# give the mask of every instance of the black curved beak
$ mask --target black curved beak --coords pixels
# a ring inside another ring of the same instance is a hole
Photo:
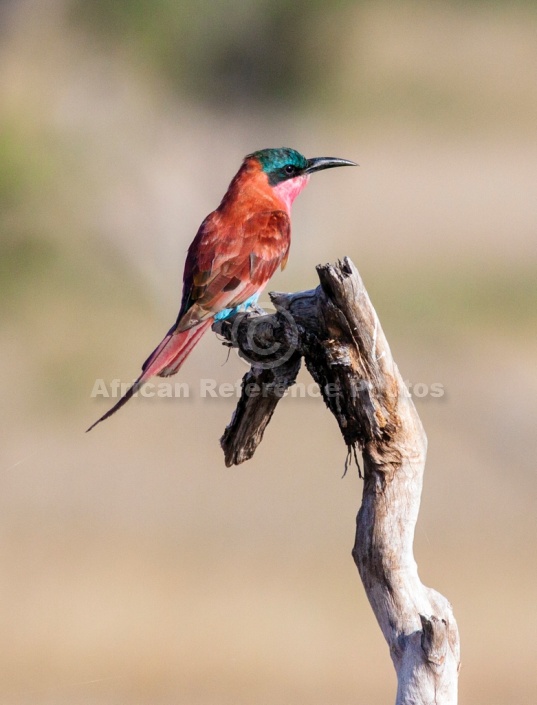
[[[303,172],[303,173],[308,174],[321,170],[331,168],[342,166],[359,166],[355,162],[339,158],[325,157],[318,158],[312,158],[307,160],[307,165]]]

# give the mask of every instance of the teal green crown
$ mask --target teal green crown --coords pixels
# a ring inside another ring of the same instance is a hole
[[[305,170],[308,165],[308,160],[301,154],[295,150],[290,148],[270,148],[257,151],[247,156],[247,158],[255,158],[260,164],[263,171],[268,174],[270,185],[274,185],[286,179],[291,178],[300,174]]]

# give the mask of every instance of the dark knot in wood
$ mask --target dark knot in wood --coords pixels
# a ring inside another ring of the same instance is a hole
[[[296,323],[292,317],[281,312],[273,314],[267,314],[260,308],[252,312],[235,314],[232,318],[216,322],[213,326],[213,330],[223,336],[229,345],[238,349],[240,356],[253,366],[263,369],[275,368],[287,362],[297,352],[299,345],[299,337]]]

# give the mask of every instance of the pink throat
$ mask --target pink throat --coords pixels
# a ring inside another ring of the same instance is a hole
[[[290,212],[292,203],[298,195],[305,187],[309,180],[309,175],[304,175],[289,179],[284,181],[274,186],[273,190],[277,196],[285,205],[288,212]]]

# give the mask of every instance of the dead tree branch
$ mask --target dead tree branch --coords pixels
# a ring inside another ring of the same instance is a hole
[[[374,309],[355,265],[347,258],[337,264],[317,267],[321,286],[312,291],[271,295],[277,312],[269,315],[259,311],[239,315],[213,327],[253,365],[243,379],[242,397],[221,441],[228,467],[252,457],[280,398],[296,380],[302,358],[321,390],[324,401],[335,417],[349,451],[361,450],[363,459],[364,485],[361,509],[358,513],[353,555],[370,603],[387,642],[398,677],[397,705],[455,705],[459,665],[459,641],[457,625],[449,601],[420,582],[413,553],[413,540],[420,502],[427,443],[424,429],[396,365]]]

